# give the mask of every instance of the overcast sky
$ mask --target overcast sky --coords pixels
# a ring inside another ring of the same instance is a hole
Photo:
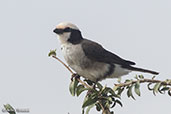
[[[68,112],[71,114],[80,114],[84,95],[77,97],[72,97],[69,92],[70,74],[59,62],[47,56],[49,51],[56,48],[58,57],[64,60],[60,50],[60,46],[57,36],[52,32],[58,23],[66,21],[76,24],[80,29],[84,37],[98,42],[104,46],[104,47],[126,59],[137,62],[137,66],[155,70],[161,72],[157,79],[164,79],[171,78],[171,71],[170,67],[171,61],[171,1],[169,0],[97,0],[37,0],[0,0],[0,92],[0,107],[3,108],[3,104],[9,103],[16,108],[29,108],[31,114],[67,114]],[[124,93],[122,99],[124,106],[123,108],[118,106],[114,108],[116,114],[146,114],[150,113],[157,114],[170,114],[170,107],[171,103],[169,95],[158,95],[154,97],[153,93],[148,91],[144,84],[141,87],[141,97],[137,97],[136,101],[133,100],[126,97],[126,93]],[[116,82],[116,79],[102,81],[102,83],[111,86]],[[133,78],[137,74],[142,74],[135,72],[123,77],[126,78]],[[150,78],[153,76],[145,73],[145,77]],[[97,113],[94,108],[90,114],[95,114]]]

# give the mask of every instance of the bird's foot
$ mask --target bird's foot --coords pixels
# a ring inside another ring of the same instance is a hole
[[[96,89],[96,83],[94,83],[92,87],[94,88],[92,89]]]
[[[73,75],[72,73],[71,80],[72,82],[75,77],[76,79],[81,77],[79,76],[81,75],[79,75],[75,73]]]
[[[92,91],[88,90],[86,96],[90,96],[88,95],[92,94]]]
[[[96,91],[96,83],[94,81],[92,86],[91,84],[91,86],[93,90],[89,89],[86,95],[87,96],[88,96],[92,94],[95,89]]]

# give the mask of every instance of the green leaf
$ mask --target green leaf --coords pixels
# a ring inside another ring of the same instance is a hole
[[[126,83],[132,82],[132,80],[126,79],[125,82]]]
[[[89,97],[85,97],[84,102],[82,106],[82,108],[84,108],[93,104],[97,102],[96,101],[99,99],[96,97],[94,97],[93,95]]]
[[[131,87],[128,87],[127,96],[130,97],[131,95],[130,96],[130,91],[129,88]]]
[[[120,100],[121,98],[119,94],[116,94],[116,90],[117,92],[118,88],[121,88],[117,86],[114,86],[113,90],[115,94],[114,96],[119,98]]]
[[[116,92],[112,90],[114,89],[108,88],[107,88],[109,93],[113,96],[119,98],[121,97],[115,93]]]
[[[135,101],[135,99],[132,93],[133,84],[128,88],[127,95],[128,97],[132,97]]]
[[[166,81],[164,81],[168,84],[171,84],[171,79],[166,79]]]
[[[120,94],[124,91],[124,87],[120,88],[118,88],[118,92],[117,95],[120,96],[122,95]]]
[[[111,111],[110,114],[114,114],[114,111]]]
[[[56,56],[56,49],[54,50],[50,50],[49,55],[48,53],[49,58],[51,56]]]
[[[157,94],[160,87],[161,83],[156,83],[154,86],[153,91],[154,96],[156,92]]]
[[[137,95],[140,96],[140,82],[138,80],[135,85],[135,86],[134,90]]]
[[[107,100],[103,103],[106,104],[104,106],[105,108],[109,108],[110,106],[110,104],[109,100]]]
[[[76,88],[78,84],[79,83],[77,79],[74,78],[73,81],[71,81],[69,88],[70,92],[72,96],[75,96]]]
[[[150,82],[147,86],[150,91],[151,91],[153,90],[154,89],[149,86],[153,84],[151,83]]]
[[[93,104],[89,106],[88,107],[86,111],[86,114],[89,114],[90,109],[94,107],[96,105],[94,104]]]
[[[94,82],[90,80],[85,80],[87,79],[83,80],[87,82],[87,85],[88,83],[91,87],[92,86]]]
[[[155,79],[156,76],[153,76],[152,79]]]
[[[84,114],[84,107],[82,110],[82,114]]]
[[[139,80],[138,79],[138,76],[136,74],[135,79]]]
[[[121,106],[122,107],[123,107],[122,103],[120,102],[122,101],[116,100],[114,101]]]
[[[109,104],[112,104],[113,100],[112,101],[112,97],[107,97],[107,99],[109,102]]]
[[[89,90],[89,89],[84,87],[83,85],[79,85],[77,88],[76,93],[78,97],[82,92],[84,92],[85,90]]]
[[[8,113],[12,114],[16,114],[15,110],[10,104],[6,104],[5,106],[4,104],[4,107]]]
[[[170,89],[169,87],[164,87],[159,91],[166,91]]]
[[[108,95],[107,94],[106,90],[108,90],[106,88],[108,87],[104,86],[100,92],[100,94],[102,94],[104,96]]]
[[[99,111],[101,110],[101,107],[99,103],[94,104],[96,105],[96,110]]]
[[[169,96],[171,96],[171,90],[169,90],[168,93]]]
[[[106,87],[104,88],[103,89],[102,94],[103,94],[107,95],[109,93],[113,96],[115,94],[113,90],[111,88],[107,87]]]
[[[141,79],[144,79],[144,76],[142,75],[137,76]]]
[[[102,90],[103,86],[99,83],[95,84],[98,86],[96,87],[100,89],[98,90]]]
[[[116,91],[119,87],[118,86],[114,86],[113,91]]]
[[[169,87],[165,86],[167,85],[162,85],[162,83],[158,90],[161,94],[165,94],[165,91],[169,90]],[[162,90],[161,88],[162,86]]]
[[[103,96],[98,99],[101,101],[102,101],[102,105],[104,105],[104,107],[108,107],[112,104],[113,100],[112,96],[108,96],[108,97]]]
[[[114,99],[113,106],[112,104],[111,108],[115,107],[116,103]]]

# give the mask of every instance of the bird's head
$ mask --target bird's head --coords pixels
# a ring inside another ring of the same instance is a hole
[[[54,32],[58,35],[61,42],[61,43],[65,43],[69,42],[75,44],[79,43],[82,39],[83,39],[80,31],[77,26],[71,23],[65,22],[58,24],[57,27],[52,31]]]

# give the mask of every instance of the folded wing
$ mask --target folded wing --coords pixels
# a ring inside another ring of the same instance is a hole
[[[113,63],[118,64],[124,66],[136,65],[134,64],[136,63],[131,61],[125,60],[114,54],[109,51],[105,50],[101,45],[92,41],[86,39],[82,41],[82,47],[85,54],[88,58],[94,61],[102,62],[111,64]]]

